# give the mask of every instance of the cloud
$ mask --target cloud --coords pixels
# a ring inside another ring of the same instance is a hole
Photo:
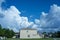
[[[30,26],[34,23],[33,22],[29,22],[27,17],[20,16],[21,12],[14,6],[10,6],[10,8],[8,8],[5,10],[0,6],[0,23],[3,27],[4,28],[8,28],[14,30],[16,32],[18,32],[21,28],[25,28]],[[0,4],[4,1],[1,0],[1,3]]]
[[[1,14],[3,14],[3,16],[0,15],[0,23],[3,27],[7,28],[12,29],[15,31],[18,31],[18,29],[24,28],[28,27],[33,24],[33,22],[29,22],[27,17],[20,16],[21,12],[19,11],[18,10],[15,6],[9,6],[11,7],[6,10],[2,11],[4,13],[0,13]]]
[[[60,6],[57,6],[56,4],[53,4],[50,8],[50,9],[48,13],[42,12],[42,13],[39,20],[40,20],[40,22],[37,21],[37,23],[40,23],[40,25],[38,29],[41,31],[47,31],[47,32],[50,32],[50,31],[59,31],[60,28]],[[39,29],[39,28],[41,28]],[[40,30],[41,29],[41,30]]]
[[[8,28],[14,30],[16,32],[17,32],[22,28],[27,28],[27,27],[31,28],[35,28],[40,31],[48,31],[46,32],[53,31],[59,31],[60,27],[60,6],[58,6],[55,4],[53,4],[50,8],[49,12],[47,13],[46,13],[43,11],[40,16],[40,19],[35,19],[34,22],[29,22],[28,17],[20,16],[21,12],[14,6],[10,6],[10,8],[8,8],[5,10],[1,7],[2,3],[6,0],[0,0],[0,23],[4,28]],[[31,15],[30,17],[32,17]]]

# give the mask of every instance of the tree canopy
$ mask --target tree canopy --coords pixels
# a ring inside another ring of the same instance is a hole
[[[2,28],[1,24],[0,23],[0,36],[4,37],[2,36],[4,36],[8,38],[12,38],[15,34],[16,33],[12,30],[6,29],[7,28]]]

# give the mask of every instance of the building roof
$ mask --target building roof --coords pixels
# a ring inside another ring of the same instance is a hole
[[[34,28],[23,28],[20,30],[37,30]]]

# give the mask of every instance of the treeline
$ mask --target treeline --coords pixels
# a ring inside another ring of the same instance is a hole
[[[51,32],[48,33],[46,32],[41,33],[44,34],[44,38],[48,37],[49,38],[60,38],[60,31],[56,31],[58,32]]]
[[[58,32],[52,33],[52,37],[56,38],[60,38],[60,31],[56,31]]]
[[[12,38],[15,34],[16,33],[12,30],[6,29],[7,28],[2,28],[1,24],[0,27],[0,36],[3,37]]]

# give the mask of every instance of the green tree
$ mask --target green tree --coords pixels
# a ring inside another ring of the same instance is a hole
[[[2,26],[0,24],[0,36],[2,36]]]
[[[60,31],[57,31],[56,33],[56,37],[60,38]]]
[[[15,34],[16,33],[12,30],[6,29],[7,28],[2,28],[1,23],[0,26],[0,36],[6,36],[4,37],[10,38],[14,36]]]
[[[14,32],[13,30],[6,29],[5,31],[5,35],[8,39],[9,38],[13,37],[15,33]]]
[[[46,38],[46,32],[41,33],[45,36],[43,37]]]

